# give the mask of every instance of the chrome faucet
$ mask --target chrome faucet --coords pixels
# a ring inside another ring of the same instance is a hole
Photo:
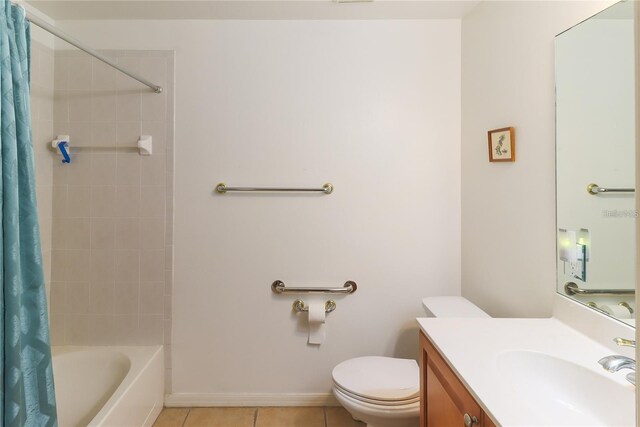
[[[623,369],[630,369],[635,371],[624,376],[629,382],[635,385],[636,383],[636,363],[634,359],[620,355],[611,355],[601,359],[597,362],[607,371],[613,373]],[[614,342],[621,346],[635,347],[635,341],[615,337]]]

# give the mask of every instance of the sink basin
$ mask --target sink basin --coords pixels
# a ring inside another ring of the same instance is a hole
[[[552,426],[632,426],[635,418],[635,389],[633,385],[616,381],[614,376],[623,377],[622,373],[610,374],[603,370],[599,373],[600,365],[594,360],[594,370],[542,352],[520,350],[502,351],[496,355],[496,368],[504,377],[503,385],[505,394],[513,397],[514,405],[526,406],[526,412],[530,414],[527,420],[521,425]]]

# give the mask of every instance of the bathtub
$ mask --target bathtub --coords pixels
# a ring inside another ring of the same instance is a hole
[[[60,346],[52,348],[54,379],[55,384],[59,427],[141,427],[151,426],[163,408],[164,383],[164,362],[162,346],[116,347],[94,347]]]

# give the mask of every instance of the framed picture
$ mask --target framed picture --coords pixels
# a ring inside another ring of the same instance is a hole
[[[492,162],[515,162],[515,144],[514,127],[507,127],[505,128],[496,129],[488,131],[488,139],[489,161]]]

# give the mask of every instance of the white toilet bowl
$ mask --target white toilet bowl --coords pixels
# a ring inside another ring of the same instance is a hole
[[[371,356],[349,359],[337,365],[333,371],[333,392],[337,400],[355,419],[365,422],[368,427],[415,427],[419,426],[420,404],[419,367],[415,360]],[[422,299],[428,317],[490,317],[485,313],[463,297],[433,297]]]
[[[420,409],[419,368],[415,360],[371,356],[350,359],[337,365],[333,371],[333,392],[337,400],[355,419],[365,422],[368,427],[417,427],[419,423]]]

